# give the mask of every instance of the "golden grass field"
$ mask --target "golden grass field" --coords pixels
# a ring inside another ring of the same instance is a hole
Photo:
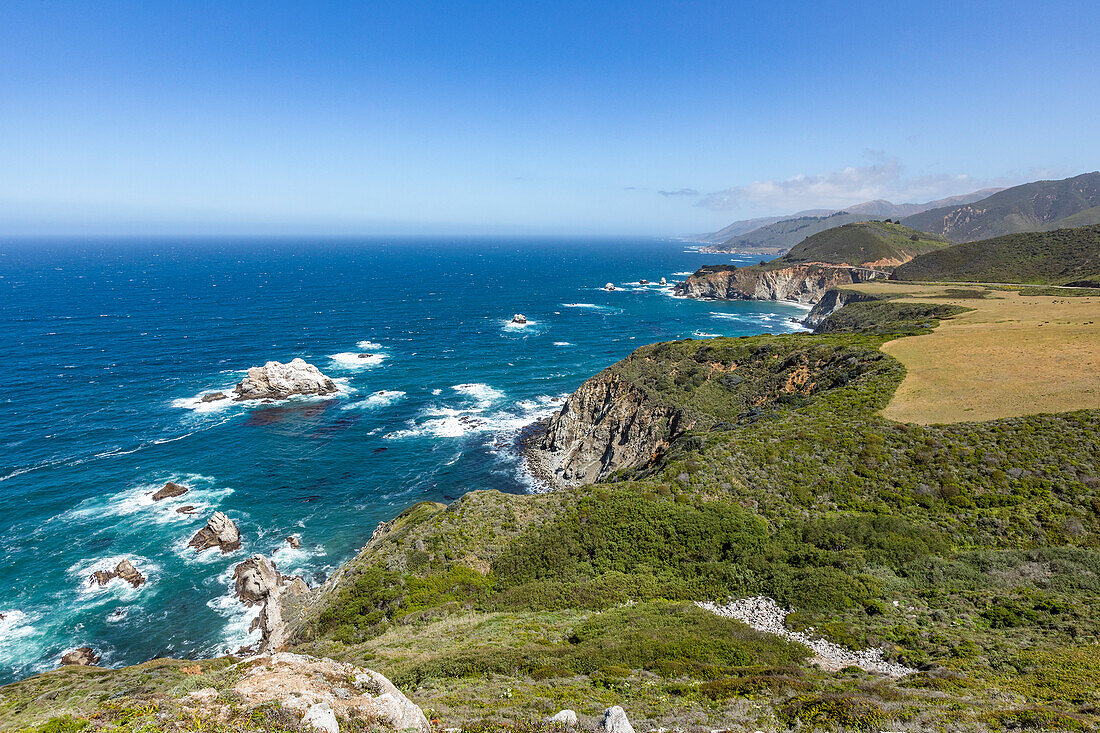
[[[895,295],[901,299],[954,304],[974,310],[945,320],[930,334],[887,342],[881,349],[903,362],[908,374],[882,414],[896,421],[923,424],[960,422],[1100,407],[1100,296],[1024,296],[1017,292],[989,290],[986,298],[945,298],[947,289],[981,289],[963,285],[945,286],[884,282],[860,284],[854,288],[865,292]]]

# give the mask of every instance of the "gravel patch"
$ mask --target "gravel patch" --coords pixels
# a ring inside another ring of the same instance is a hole
[[[811,662],[828,671],[837,671],[848,666],[855,666],[866,671],[896,678],[914,673],[918,670],[885,660],[883,649],[852,650],[821,638],[816,638],[806,633],[789,631],[783,622],[790,611],[781,608],[773,599],[765,597],[756,597],[732,601],[724,605],[710,602],[697,602],[698,606],[716,615],[741,621],[758,631],[773,634],[803,644],[815,654]]]

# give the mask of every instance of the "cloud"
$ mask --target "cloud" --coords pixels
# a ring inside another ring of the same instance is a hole
[[[700,192],[693,188],[682,188],[675,190],[658,190],[657,193],[662,196],[666,197],[685,196],[699,196]]]
[[[701,198],[697,205],[716,211],[734,210],[747,205],[761,209],[794,210],[813,208],[839,208],[869,200],[886,199],[896,203],[917,202],[969,192],[983,187],[982,182],[966,175],[937,175],[905,176],[903,167],[897,158],[887,158],[883,151],[865,151],[866,156],[876,161],[870,165],[846,168],[831,172],[813,175],[798,175],[788,179],[756,181],[707,194]]]

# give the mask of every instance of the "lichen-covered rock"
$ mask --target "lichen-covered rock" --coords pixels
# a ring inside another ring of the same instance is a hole
[[[604,717],[600,724],[600,728],[606,733],[635,733],[623,708],[619,706],[614,706],[609,708],[605,712]]]
[[[250,660],[234,689],[251,707],[276,700],[289,708],[310,711],[320,704],[327,705],[336,716],[348,718],[374,718],[387,727],[397,730],[414,730],[418,733],[430,733],[430,725],[422,710],[380,673],[332,660],[284,652],[261,655]]]
[[[62,656],[61,661],[61,665],[94,666],[100,661],[100,656],[90,647],[85,646],[69,651]]]
[[[295,358],[287,364],[273,361],[267,362],[264,366],[250,368],[247,375],[235,388],[235,400],[247,400],[283,399],[295,395],[323,395],[337,392],[337,387],[333,380],[326,376],[316,367],[299,358]]]
[[[576,712],[570,709],[564,709],[549,718],[548,722],[572,728],[578,726],[578,717]]]
[[[310,706],[303,717],[301,723],[302,727],[309,729],[310,728],[323,733],[339,733],[340,728],[334,712],[329,704],[325,702],[320,702]]]
[[[213,547],[219,547],[223,553],[228,553],[241,548],[240,534],[239,529],[229,517],[221,512],[214,512],[204,527],[196,533],[190,541],[188,545],[200,553]]]

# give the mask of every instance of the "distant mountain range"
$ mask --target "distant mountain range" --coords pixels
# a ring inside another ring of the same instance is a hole
[[[847,224],[865,221],[871,219],[902,218],[929,210],[962,205],[983,199],[1002,189],[991,188],[963,195],[950,197],[920,204],[910,203],[896,204],[883,200],[868,201],[838,210],[806,210],[787,216],[750,219],[735,222],[716,232],[697,236],[693,240],[711,245],[707,250],[762,254],[781,254],[813,234]]]
[[[1059,229],[1100,223],[1100,172],[1093,172],[1062,180],[1038,181],[1002,190],[980,200],[930,209],[903,219],[902,223],[915,229],[940,235],[954,242],[969,242],[1008,234]]]

